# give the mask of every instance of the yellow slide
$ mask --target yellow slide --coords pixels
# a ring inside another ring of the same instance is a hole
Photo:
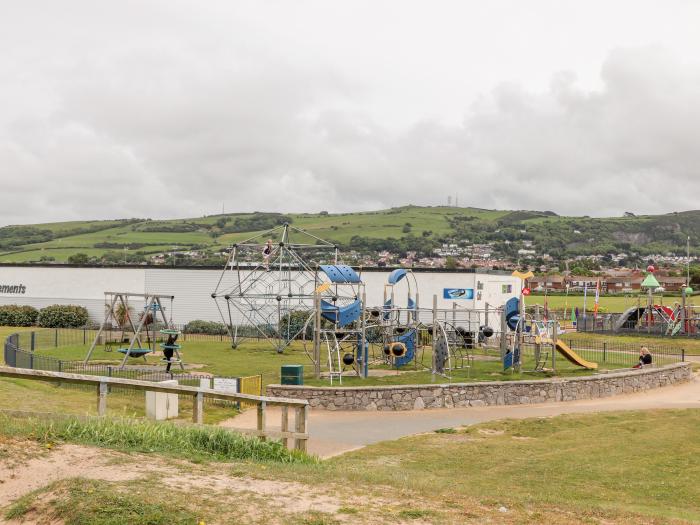
[[[557,340],[556,347],[559,352],[569,361],[574,364],[580,366],[590,369],[598,369],[598,364],[594,362],[587,361],[581,357],[576,353],[565,343],[561,340]]]
[[[584,359],[572,350],[566,343],[559,339],[558,338],[556,345],[557,350],[571,363],[589,369],[598,369],[598,363],[588,361]],[[552,343],[551,339],[540,339],[543,344]]]

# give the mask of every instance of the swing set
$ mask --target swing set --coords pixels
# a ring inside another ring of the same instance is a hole
[[[159,344],[163,352],[168,372],[172,364],[178,364],[183,371],[184,369],[180,352],[181,346],[176,341],[180,333],[173,325],[172,316],[174,296],[170,295],[130,293],[126,292],[105,292],[105,317],[93,341],[83,362],[87,364],[106,330],[111,330],[113,320],[121,329],[121,335],[117,342],[120,347],[116,350],[124,356],[119,367],[123,370],[129,358],[142,358],[147,363],[146,355],[156,350],[158,317],[162,318],[163,328],[158,331],[163,336],[168,337],[166,341]],[[135,324],[132,318],[129,303],[130,298],[142,299],[144,303],[143,312]],[[104,337],[104,350],[108,352],[112,351],[111,346],[115,342]],[[165,300],[170,300],[169,319],[166,317],[165,308],[163,304]]]

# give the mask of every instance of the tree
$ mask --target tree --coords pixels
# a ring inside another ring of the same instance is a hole
[[[89,256],[85,253],[79,252],[68,257],[67,262],[70,264],[83,265],[88,264],[89,260]]]
[[[447,257],[445,264],[445,268],[448,269],[452,270],[457,269],[458,266],[457,261],[454,257]]]

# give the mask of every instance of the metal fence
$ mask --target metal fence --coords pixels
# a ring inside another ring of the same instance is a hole
[[[577,316],[576,328],[577,332],[600,333],[607,333],[649,335],[682,338],[695,338],[700,337],[700,319],[695,317],[685,319],[685,321],[665,318],[657,313],[650,316],[643,314],[637,316],[621,313],[610,313],[596,315]]]
[[[638,364],[641,346],[646,346],[652,355],[653,363],[660,366],[685,361],[685,351],[677,343],[644,345],[634,343],[614,341],[602,341],[598,339],[569,339],[564,335],[558,338],[584,359],[598,363],[601,367],[630,367]]]
[[[228,389],[235,385],[236,393],[262,395],[262,377],[257,375],[246,377],[226,377],[184,373],[171,373],[148,366],[131,366],[123,369],[115,365],[61,359],[36,353],[29,348],[39,349],[56,344],[61,347],[61,342],[68,345],[77,338],[79,340],[81,335],[76,331],[71,335],[69,330],[50,330],[34,332],[22,332],[10,335],[5,339],[3,355],[5,364],[11,367],[38,370],[61,372],[157,382],[176,379],[180,385],[197,387],[216,388],[218,383],[227,383]],[[226,401],[208,398],[207,402],[222,403]],[[45,336],[50,332],[54,334],[54,339]],[[74,389],[82,386],[71,384]]]

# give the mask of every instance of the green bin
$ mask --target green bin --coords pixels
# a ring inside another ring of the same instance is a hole
[[[281,365],[281,385],[303,385],[303,365]]]

